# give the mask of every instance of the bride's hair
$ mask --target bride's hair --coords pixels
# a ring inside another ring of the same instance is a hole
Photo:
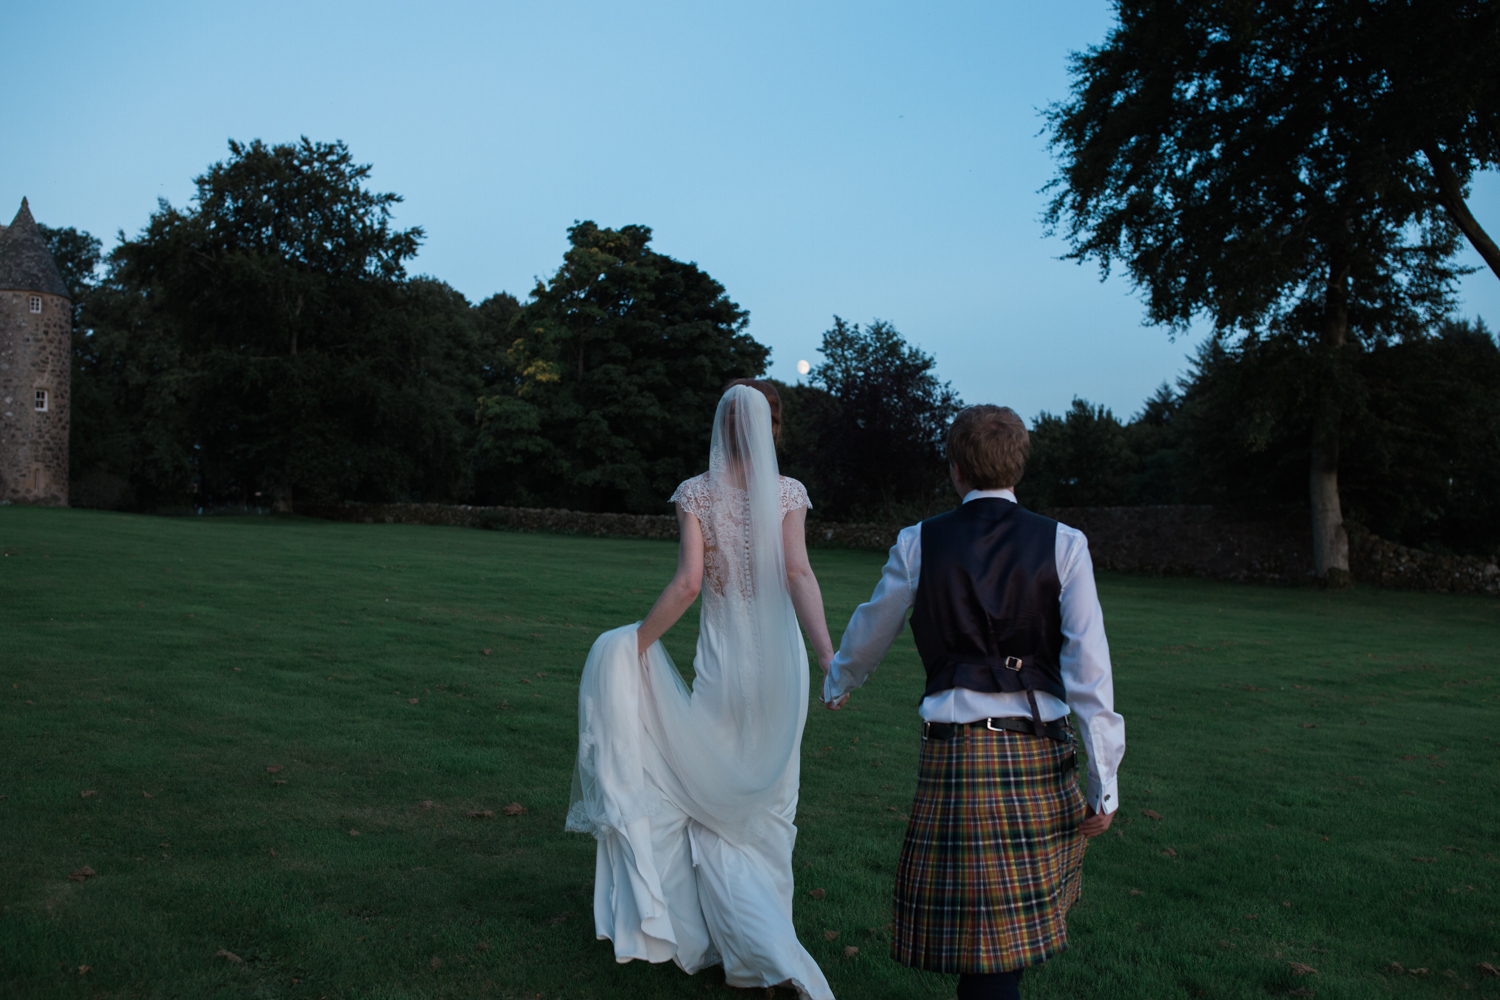
[[[770,408],[771,415],[773,440],[779,444],[782,429],[781,402],[778,391],[773,383],[765,380],[746,378],[739,378],[730,381],[724,387],[723,392],[727,392],[732,387],[742,385],[751,387],[759,391],[767,398]]]

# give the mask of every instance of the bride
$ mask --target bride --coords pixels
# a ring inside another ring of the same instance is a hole
[[[827,979],[797,938],[792,920],[794,821],[798,795],[800,744],[809,698],[809,671],[799,618],[825,670],[833,657],[818,586],[808,562],[803,531],[808,499],[801,482],[779,475],[775,450],[781,405],[772,384],[742,378],[730,383],[714,416],[709,472],[682,483],[673,495],[682,534],[677,571],[643,622],[606,632],[595,641],[583,671],[579,702],[579,746],[567,830],[591,833],[597,838],[594,913],[597,936],[613,941],[617,962],[674,960],[688,974],[722,962],[727,984],[739,987],[792,986],[805,999],[832,1000]],[[703,603],[691,690],[658,640],[690,606],[702,589]]]

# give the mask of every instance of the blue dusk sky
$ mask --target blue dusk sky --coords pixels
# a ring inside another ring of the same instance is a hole
[[[962,3],[380,3],[60,3],[10,7],[6,20],[10,120],[0,172],[0,207],[27,196],[41,222],[87,229],[113,246],[117,232],[137,233],[160,198],[188,203],[194,177],[227,154],[226,140],[344,139],[358,160],[373,164],[373,187],[405,196],[395,222],[427,231],[414,271],[446,280],[475,302],[502,289],[522,297],[557,267],[574,220],[652,226],[658,250],[703,266],[750,315],[750,334],[773,348],[771,374],[795,382],[797,360],[819,361],[816,348],[834,313],[861,323],[884,318],[937,359],[937,370],[968,402],[1007,402],[1029,419],[1081,395],[1128,417],[1157,385],[1180,374],[1193,342],[1141,324],[1142,305],[1126,281],[1059,259],[1066,247],[1042,232],[1043,188],[1054,172],[1039,112],[1067,95],[1066,55],[1103,40],[1113,18],[1105,0]],[[1483,270],[1462,281],[1460,312],[1500,326],[1500,280]],[[1500,177],[1480,177],[1470,207],[1491,232],[1500,231]]]

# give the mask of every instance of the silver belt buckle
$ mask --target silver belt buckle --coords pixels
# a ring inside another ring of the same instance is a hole
[[[924,742],[929,738],[928,734],[931,723],[924,720],[922,724],[921,737]]]
[[[1018,673],[1022,668],[1023,664],[1020,658],[1013,656],[1007,656],[1004,661],[1004,666],[1008,669]]]
[[[987,730],[995,732],[1008,731],[1002,728],[997,728],[993,726],[994,717],[984,719]]]

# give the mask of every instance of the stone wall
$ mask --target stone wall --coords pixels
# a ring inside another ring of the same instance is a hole
[[[71,359],[71,308],[68,300],[56,295],[23,291],[0,291],[0,502],[59,505],[68,505],[68,447]],[[47,411],[37,412],[35,401],[37,389],[47,390]],[[33,296],[41,300],[41,313],[31,313],[30,302]]]
[[[1385,587],[1443,593],[1482,594],[1500,596],[1500,567],[1495,560],[1434,554],[1396,544],[1356,528],[1351,531],[1350,548],[1351,575],[1358,581]]]
[[[319,504],[297,503],[295,512],[315,518],[366,524],[420,524],[583,535],[676,540],[679,534],[675,515],[640,515],[582,512],[568,510],[433,504],[367,504],[359,503]],[[808,542],[811,547],[888,548],[901,526],[873,524],[814,524],[808,526]]]
[[[663,515],[637,515],[579,512],[566,510],[431,504],[372,504],[347,502],[339,504],[296,503],[296,513],[323,519],[368,524],[410,524],[486,528],[504,530],[661,539],[675,539],[679,536],[675,517]]]
[[[1159,506],[1145,507],[1056,508],[1042,513],[1085,533],[1096,568],[1149,575],[1201,577],[1259,583],[1300,583],[1312,579],[1313,563],[1308,515],[1300,511],[1204,506]]]
[[[1086,533],[1096,568],[1147,575],[1190,576],[1256,583],[1301,584],[1313,581],[1309,521],[1306,511],[1196,506],[1049,509],[1043,513]],[[604,514],[561,510],[426,504],[297,504],[298,514],[353,523],[441,525],[523,531],[674,540],[679,536],[675,516]],[[1351,572],[1356,581],[1388,587],[1439,592],[1500,595],[1500,567],[1483,559],[1435,555],[1388,542],[1351,526]],[[893,544],[902,524],[836,524],[808,522],[808,546],[884,550]]]
[[[1304,510],[1194,506],[1065,508],[1043,512],[1086,533],[1097,568],[1150,575],[1193,576],[1251,582],[1294,584],[1312,582],[1313,574],[1309,514]],[[1351,576],[1357,582],[1386,587],[1444,593],[1500,595],[1500,567],[1492,560],[1430,553],[1385,540],[1349,523]]]

